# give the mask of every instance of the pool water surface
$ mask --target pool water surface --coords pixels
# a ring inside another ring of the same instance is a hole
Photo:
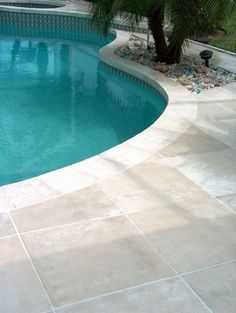
[[[80,161],[100,153],[123,142],[141,132],[153,123],[162,113],[166,105],[165,100],[156,93],[136,82],[110,71],[100,64],[98,56],[99,49],[112,39],[82,40],[76,42],[43,38],[31,38],[16,36],[0,35],[0,165],[0,185],[16,182],[42,174]]]

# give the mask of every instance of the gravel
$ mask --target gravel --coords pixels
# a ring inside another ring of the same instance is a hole
[[[120,57],[131,60],[150,67],[154,70],[158,71],[169,77],[170,77],[184,86],[191,92],[194,94],[198,94],[203,91],[222,86],[236,81],[236,74],[222,68],[212,65],[208,68],[200,58],[199,59],[184,55],[180,63],[179,64],[167,65],[164,63],[155,62],[156,56],[155,48],[153,43],[150,43],[149,47],[147,47],[147,41],[144,39],[134,35],[131,35],[127,43],[118,48],[115,52]]]

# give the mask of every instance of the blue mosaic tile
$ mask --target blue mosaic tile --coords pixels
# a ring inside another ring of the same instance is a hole
[[[0,19],[1,23],[11,25],[27,26],[34,27],[52,27],[59,28],[76,29],[80,29],[83,31],[96,31],[96,28],[89,17],[74,16],[56,15],[44,13],[21,12],[3,11],[0,10]],[[122,24],[112,23],[111,26],[113,28],[126,31],[132,31],[145,33],[148,31],[142,28],[136,27],[134,28],[128,25]]]
[[[69,17],[53,15],[48,15],[34,14],[11,12],[0,11],[0,31],[1,35],[10,36],[39,37],[44,37],[56,39],[61,39],[73,41],[78,41],[91,42],[101,44],[101,40],[105,44],[109,43],[116,36],[112,34],[109,36],[105,37],[96,31],[90,20],[87,18]]]
[[[116,68],[108,64],[101,61],[100,62],[100,66],[109,71],[124,78],[126,78],[135,82],[135,83],[140,85],[147,89],[151,92],[158,95],[162,100],[167,101],[168,101],[167,96],[162,93],[161,91],[156,88],[155,88],[150,84],[135,76],[131,74]]]
[[[83,17],[74,17],[59,15],[44,14],[32,13],[20,12],[0,11],[0,18],[1,24],[13,25],[26,26],[34,27],[61,28],[79,29],[83,28],[83,30],[90,31],[94,30],[95,28],[90,19]]]
[[[1,2],[0,5],[6,6],[17,7],[34,8],[56,8],[64,6],[59,4],[58,5],[54,4],[38,3],[25,3],[9,2]]]

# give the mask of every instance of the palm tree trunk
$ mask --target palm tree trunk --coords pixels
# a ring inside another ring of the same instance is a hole
[[[178,45],[179,46],[175,45],[177,46],[172,46],[169,50],[168,56],[166,62],[168,64],[176,64],[180,63],[181,59],[182,50],[182,46]]]
[[[156,53],[157,53],[157,57],[156,61],[159,62],[167,63],[168,64],[172,64],[179,63],[181,59],[181,51],[182,53],[181,45],[176,45],[171,47],[167,44],[165,35],[164,30],[164,15],[161,10],[157,9],[151,9],[148,18],[149,27],[152,32],[153,38],[154,38]]]
[[[154,38],[156,53],[157,53],[157,57],[156,61],[162,62],[166,62],[167,61],[168,51],[168,47],[167,45],[163,27],[164,25],[164,15],[162,11],[158,9],[151,9],[148,15],[148,21],[149,27],[152,32],[153,38]]]

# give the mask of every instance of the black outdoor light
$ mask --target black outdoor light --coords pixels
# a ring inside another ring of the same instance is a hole
[[[213,51],[208,50],[204,50],[200,52],[200,56],[205,62],[205,66],[208,67],[209,67],[209,61],[212,57],[213,53]]]

